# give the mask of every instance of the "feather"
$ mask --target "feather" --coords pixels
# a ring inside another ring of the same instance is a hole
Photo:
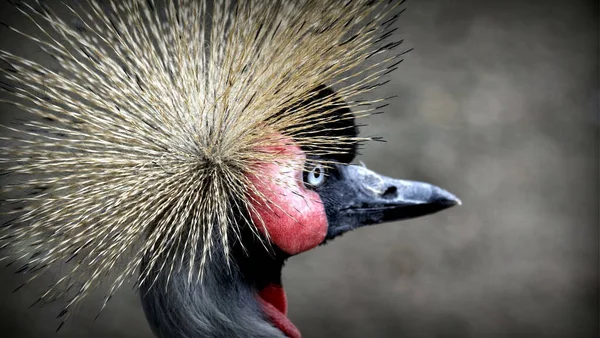
[[[1,126],[10,135],[2,138],[2,172],[19,178],[18,184],[1,188],[6,201],[23,207],[8,211],[14,219],[0,229],[0,247],[8,246],[7,256],[29,262],[23,268],[36,276],[51,266],[68,262],[63,276],[40,298],[42,302],[53,300],[79,281],[74,297],[66,305],[62,317],[103,280],[110,279],[110,297],[128,278],[136,278],[137,284],[152,283],[150,270],[180,271],[184,262],[202,262],[198,266],[186,270],[189,284],[202,280],[203,267],[217,249],[224,257],[244,226],[255,230],[262,225],[233,220],[229,213],[234,199],[252,211],[251,195],[265,198],[247,176],[262,177],[256,168],[260,162],[291,166],[285,154],[270,150],[291,139],[312,155],[345,155],[349,146],[365,142],[370,138],[350,137],[334,132],[317,135],[309,131],[317,125],[327,129],[335,121],[375,113],[384,100],[359,101],[358,97],[378,86],[381,77],[396,66],[403,54],[384,54],[399,44],[383,42],[400,2],[356,0],[340,1],[303,0],[299,1],[215,1],[181,0],[164,2],[135,0],[91,1],[65,3],[53,9],[41,2],[16,4],[22,15],[38,28],[34,34],[6,24],[7,29],[31,41],[57,61],[57,68],[1,49],[1,87],[9,96],[0,102],[11,104],[29,114],[21,124]],[[335,87],[337,94],[316,97],[315,89],[324,84]],[[327,107],[355,108],[354,115],[332,113]],[[137,275],[144,257],[152,258]]]

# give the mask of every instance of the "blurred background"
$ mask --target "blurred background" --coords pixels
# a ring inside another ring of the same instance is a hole
[[[383,115],[371,117],[362,134],[383,136],[388,142],[369,144],[359,158],[371,169],[393,177],[427,181],[451,191],[462,199],[464,205],[429,217],[360,229],[290,260],[284,269],[284,283],[288,296],[290,317],[306,338],[317,337],[597,337],[599,332],[599,248],[599,78],[598,1],[517,1],[420,0],[408,2],[398,25],[397,37],[406,39],[406,46],[414,48],[378,95],[397,95]],[[151,337],[136,293],[125,286],[94,322],[103,290],[90,297],[82,311],[55,334],[59,305],[28,309],[50,278],[12,294],[25,277],[13,275],[14,270],[2,268],[0,274],[0,337]],[[6,1],[0,8],[0,21],[9,21]],[[3,36],[0,48],[20,42]]]

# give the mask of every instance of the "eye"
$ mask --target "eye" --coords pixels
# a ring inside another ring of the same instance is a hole
[[[305,171],[304,179],[304,183],[309,187],[318,187],[322,185],[326,180],[326,172],[325,168],[321,165],[320,164],[316,164],[310,171],[306,172]]]

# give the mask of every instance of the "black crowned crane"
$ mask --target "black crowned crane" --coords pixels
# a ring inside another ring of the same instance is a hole
[[[287,303],[280,277],[285,260],[359,227],[427,215],[461,203],[454,195],[431,184],[388,178],[352,162],[361,143],[371,139],[358,136],[358,119],[383,109],[382,99],[360,99],[382,84],[379,80],[399,64],[403,52],[392,53],[401,43],[388,41],[401,3],[392,1],[199,1],[185,0],[160,2],[131,0],[63,3],[58,11],[37,0],[32,6],[21,2],[15,6],[41,30],[37,36],[22,32],[18,27],[7,26],[10,30],[34,41],[58,63],[59,70],[2,50],[0,56],[4,63],[2,88],[14,97],[9,102],[31,114],[26,121],[7,127],[13,135],[5,138],[3,172],[22,178],[2,191],[12,208],[10,220],[2,227],[1,244],[8,256],[27,261],[19,270],[37,275],[55,264],[66,263],[65,275],[38,299],[43,304],[67,293],[73,295],[59,316],[66,319],[87,293],[106,278],[114,280],[103,305],[128,278],[134,277],[149,324],[157,337],[300,337],[300,332],[286,316]]]
[[[250,233],[241,233],[245,250],[238,241],[232,245],[232,266],[228,267],[225,256],[217,255],[205,265],[205,279],[191,288],[187,287],[186,277],[189,272],[183,269],[173,276],[165,269],[151,274],[157,285],[148,288],[142,287],[141,297],[146,315],[156,335],[160,337],[300,337],[299,331],[287,317],[286,297],[281,281],[282,268],[287,258],[311,249],[347,232],[363,226],[418,217],[436,212],[456,205],[460,201],[447,191],[426,183],[394,179],[380,175],[360,165],[349,165],[357,151],[351,148],[343,156],[319,158],[330,164],[326,167],[318,162],[305,162],[306,152],[292,143],[281,149],[297,156],[299,162],[306,163],[304,169],[290,170],[282,169],[275,165],[263,166],[262,170],[275,178],[295,183],[293,187],[262,187],[267,198],[283,207],[280,212],[272,212],[262,205],[256,208],[264,222],[271,251]],[[357,130],[353,118],[326,127],[329,131],[337,128],[348,137],[356,137]],[[315,99],[336,94],[329,88],[320,88]],[[241,217],[238,210],[232,211],[233,217]],[[340,109],[333,114],[347,113],[346,109]]]

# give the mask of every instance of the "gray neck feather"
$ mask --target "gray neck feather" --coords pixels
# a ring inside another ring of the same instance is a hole
[[[257,338],[262,337],[271,337],[286,338],[283,333],[266,320],[256,299],[258,293],[246,280],[235,262],[231,262],[231,269],[227,268],[224,259],[217,258],[208,263],[201,283],[187,285],[188,271],[184,268],[179,271],[173,271],[171,277],[167,279],[167,272],[160,272],[150,276],[150,280],[156,277],[156,283],[150,287],[149,282],[140,287],[140,294],[144,310],[148,321],[155,335],[160,338],[241,337]]]

